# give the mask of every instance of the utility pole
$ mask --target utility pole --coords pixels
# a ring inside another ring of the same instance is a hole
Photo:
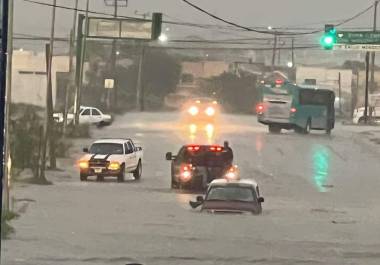
[[[273,72],[275,65],[276,54],[277,46],[277,32],[275,32],[274,35],[273,53],[272,56],[272,62],[271,67]]]
[[[145,53],[145,47],[143,43],[141,45],[141,51],[139,61],[138,76],[137,80],[136,95],[136,102],[137,110],[142,111],[144,111],[144,94],[142,80],[143,65]]]
[[[365,89],[365,107],[364,114],[365,124],[367,124],[368,120],[368,101],[369,79],[369,52],[366,52],[365,62],[366,68],[366,72]]]
[[[56,0],[53,1],[53,2],[51,27],[50,43],[46,45],[46,57],[47,79],[46,102],[46,110],[44,138],[42,149],[41,162],[40,176],[39,177],[41,182],[46,182],[46,176],[45,176],[47,148],[49,142],[50,167],[54,168],[55,166],[54,141],[55,139],[51,136],[53,121],[53,113],[52,90],[52,61],[54,49],[55,22],[56,10]]]
[[[112,103],[113,101],[113,109],[117,108],[117,84],[115,71],[116,69],[116,48],[117,40],[113,39],[112,43],[111,54],[111,58],[110,73],[112,77],[113,80],[114,78],[114,86],[112,90],[113,98]],[[118,1],[114,0],[114,18],[117,18],[118,14]],[[111,101],[110,94],[110,89],[108,89],[107,92],[107,109],[110,110]]]
[[[65,104],[64,111],[63,130],[63,134],[65,137],[66,133],[67,123],[67,118],[69,106],[70,105],[69,103],[72,89],[75,85],[74,80],[75,79],[74,74],[74,65],[73,61],[74,53],[74,44],[76,32],[76,27],[78,8],[78,0],[75,0],[75,6],[73,20],[73,26],[70,32],[70,40],[69,46],[70,44],[69,53],[69,76],[70,80],[66,86],[66,91]]]
[[[76,80],[76,85],[75,102],[74,111],[75,117],[74,121],[75,125],[79,125],[79,114],[81,98],[82,85],[83,81],[83,71],[86,49],[86,38],[88,34],[89,26],[88,18],[89,8],[89,0],[87,0],[86,5],[85,17],[81,16],[79,18],[78,25],[77,50],[77,54],[76,61],[77,59]],[[85,31],[83,35],[83,19],[85,22]]]
[[[341,72],[339,72],[338,77],[338,87],[339,91],[338,89],[339,99],[339,111],[341,115],[342,113],[342,103],[341,88]]]
[[[2,147],[4,147],[4,108],[5,104],[6,82],[7,60],[8,36],[8,9],[9,1],[2,0],[1,2],[1,12],[1,42],[0,49],[1,47],[0,58],[0,142]],[[1,162],[4,161],[4,152],[0,152],[0,172],[1,176],[0,187],[0,205],[3,210],[3,194],[4,172],[4,163]],[[3,228],[1,225],[0,230],[0,234]],[[1,239],[0,241],[0,249],[1,247]]]
[[[6,94],[5,117],[5,148],[4,152],[5,156],[4,162],[5,162],[4,174],[5,178],[4,185],[5,183],[5,198],[6,199],[5,206],[8,211],[10,207],[10,188],[11,166],[10,143],[10,133],[9,129],[10,123],[11,103],[12,93],[11,95],[12,87],[12,69],[13,47],[13,23],[14,5],[14,1],[10,0],[8,8],[8,37],[7,35],[8,43],[7,47],[8,53],[7,59],[6,82]]]
[[[292,66],[294,69],[295,65],[294,50],[294,38],[292,38],[291,41],[291,56]]]
[[[281,63],[281,47],[280,48],[279,50],[278,48],[278,51],[277,62],[278,60],[277,65],[279,65],[280,67]],[[278,38],[278,46],[282,46],[281,39],[282,38]]]
[[[375,70],[375,52],[371,52],[371,69],[370,90],[369,90],[372,94],[375,90],[374,72]],[[374,12],[373,31],[376,32],[377,22],[377,8],[379,1],[380,0],[375,0],[374,7]]]

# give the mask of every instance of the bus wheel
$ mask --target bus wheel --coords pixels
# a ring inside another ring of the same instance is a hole
[[[311,130],[311,122],[310,118],[307,122],[307,123],[304,129],[304,134],[309,134]]]
[[[277,125],[272,124],[271,123],[268,127],[270,133],[275,133],[277,134],[281,132],[281,127]]]

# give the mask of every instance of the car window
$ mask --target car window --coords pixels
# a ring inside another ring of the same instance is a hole
[[[127,142],[128,153],[132,153],[133,151],[133,150],[132,146],[130,142]]]
[[[82,116],[86,116],[90,115],[90,109],[85,109],[81,114]]]
[[[232,201],[245,201],[250,202],[254,201],[254,190],[250,188],[242,187],[231,187],[225,186],[227,187],[214,187],[210,189],[207,196],[207,200],[213,200]]]
[[[102,114],[96,109],[92,109],[92,115],[96,116],[100,116]]]
[[[94,143],[90,148],[89,153],[94,154],[101,154],[105,155],[110,154],[123,154],[123,146],[122,144],[110,143]]]

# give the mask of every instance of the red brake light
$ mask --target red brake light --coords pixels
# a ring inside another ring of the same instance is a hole
[[[293,107],[290,109],[291,114],[292,113],[296,113],[297,111],[297,109]]]
[[[192,152],[197,151],[201,150],[200,149],[200,146],[189,146],[188,145],[187,150]]]
[[[280,79],[276,79],[275,82],[276,85],[282,85],[284,82],[284,80]]]
[[[256,113],[258,114],[262,114],[264,110],[264,105],[261,103],[260,103],[256,105]]]
[[[210,151],[219,152],[221,152],[223,149],[223,147],[219,146],[211,146],[210,149]]]

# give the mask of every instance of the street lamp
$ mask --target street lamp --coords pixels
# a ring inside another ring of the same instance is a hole
[[[294,67],[293,66],[293,62],[289,61],[287,63],[287,67],[290,68]]]
[[[166,34],[162,33],[161,34],[158,39],[160,42],[164,43],[168,41],[168,36]]]

